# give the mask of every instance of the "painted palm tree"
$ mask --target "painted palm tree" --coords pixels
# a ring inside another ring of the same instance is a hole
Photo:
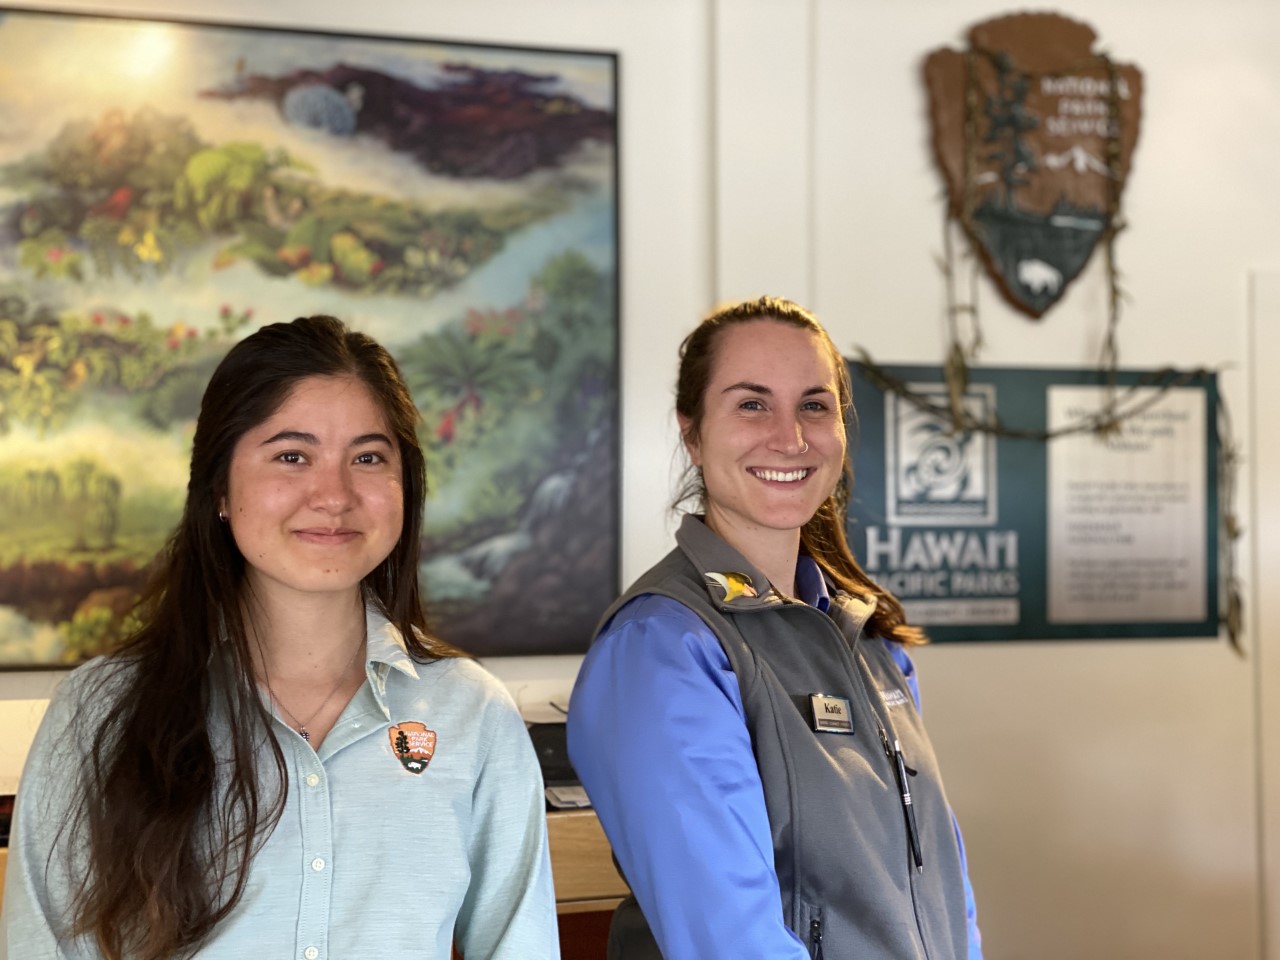
[[[526,355],[510,342],[492,334],[473,335],[455,328],[449,328],[423,338],[415,347],[405,353],[401,364],[414,395],[426,394],[445,401],[448,406],[436,431],[437,439],[447,443],[452,441],[458,423],[468,410],[479,413],[487,400],[508,398],[526,386],[529,372]]]

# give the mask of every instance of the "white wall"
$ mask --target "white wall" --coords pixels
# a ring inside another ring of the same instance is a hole
[[[1077,0],[1056,9],[1090,22],[1113,57],[1138,64],[1146,78],[1143,129],[1125,198],[1129,226],[1117,251],[1131,300],[1121,326],[1121,360],[1128,366],[1216,365],[1246,458],[1238,505],[1247,532],[1239,553],[1250,615],[1244,660],[1220,640],[942,645],[920,653],[927,713],[968,842],[989,960],[1100,958],[1280,960],[1280,842],[1262,825],[1280,815],[1280,753],[1280,736],[1261,734],[1280,709],[1277,657],[1280,605],[1268,596],[1280,585],[1280,442],[1267,431],[1280,391],[1265,375],[1280,362],[1280,201],[1280,4],[1267,0]],[[881,361],[938,362],[943,349],[943,286],[932,258],[942,249],[940,182],[930,160],[921,61],[937,45],[960,45],[968,25],[1008,9],[977,0],[870,2],[847,0],[546,0],[349,4],[335,0],[280,0],[268,8],[245,0],[223,0],[217,16],[228,21],[612,49],[622,53],[624,578],[634,577],[667,548],[666,506],[675,436],[669,413],[675,345],[712,300],[768,291],[813,305],[841,347],[865,346]],[[1008,310],[985,280],[980,289],[990,364],[1091,366],[1102,336],[1106,289],[1097,263],[1038,324]],[[577,660],[548,658],[491,664],[528,705],[565,696]],[[0,674],[0,699],[38,699],[49,675]],[[22,741],[32,707],[0,704],[5,743]],[[147,0],[131,11],[184,14],[176,0]]]
[[[1252,623],[1255,627],[1257,714],[1260,810],[1259,820],[1263,911],[1268,922],[1264,926],[1265,957],[1270,960],[1280,957],[1280,831],[1276,825],[1280,804],[1280,728],[1280,642],[1280,592],[1274,588],[1280,581],[1280,496],[1276,495],[1275,478],[1280,477],[1280,437],[1275,430],[1273,412],[1280,407],[1280,381],[1269,374],[1280,366],[1280,269],[1253,271],[1250,286],[1250,373],[1253,381],[1251,446],[1257,479],[1253,489],[1255,528],[1253,566],[1256,585]]]

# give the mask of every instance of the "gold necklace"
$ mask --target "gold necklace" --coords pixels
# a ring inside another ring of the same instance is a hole
[[[312,738],[307,726],[315,720],[333,698],[344,683],[352,665],[358,657],[361,650],[365,647],[367,632],[367,627],[348,662],[340,673],[338,681],[311,716],[304,721],[299,721],[274,692],[268,679],[267,686],[269,695],[278,708],[284,713],[291,726],[293,726],[304,740],[309,743]]]

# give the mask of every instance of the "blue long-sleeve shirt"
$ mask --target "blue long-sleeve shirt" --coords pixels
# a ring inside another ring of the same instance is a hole
[[[809,960],[809,951],[785,924],[764,794],[751,744],[737,679],[717,638],[693,611],[671,598],[649,595],[636,598],[617,614],[587,655],[573,692],[568,724],[570,758],[586,787],[625,874],[667,960],[707,960],[716,956],[741,960]],[[812,559],[801,557],[797,570],[797,592],[801,600],[825,611],[829,600],[824,580]],[[983,960],[973,895],[966,868],[964,877],[969,934],[969,960]],[[900,644],[888,644],[919,707],[918,683],[912,662]]]

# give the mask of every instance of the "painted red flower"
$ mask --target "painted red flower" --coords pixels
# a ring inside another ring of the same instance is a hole
[[[89,214],[118,220],[123,219],[129,209],[134,197],[134,190],[128,184],[116,188],[106,200],[90,209]]]
[[[455,436],[456,420],[456,410],[452,408],[446,412],[437,428],[435,432],[436,437],[445,443],[451,443]]]

